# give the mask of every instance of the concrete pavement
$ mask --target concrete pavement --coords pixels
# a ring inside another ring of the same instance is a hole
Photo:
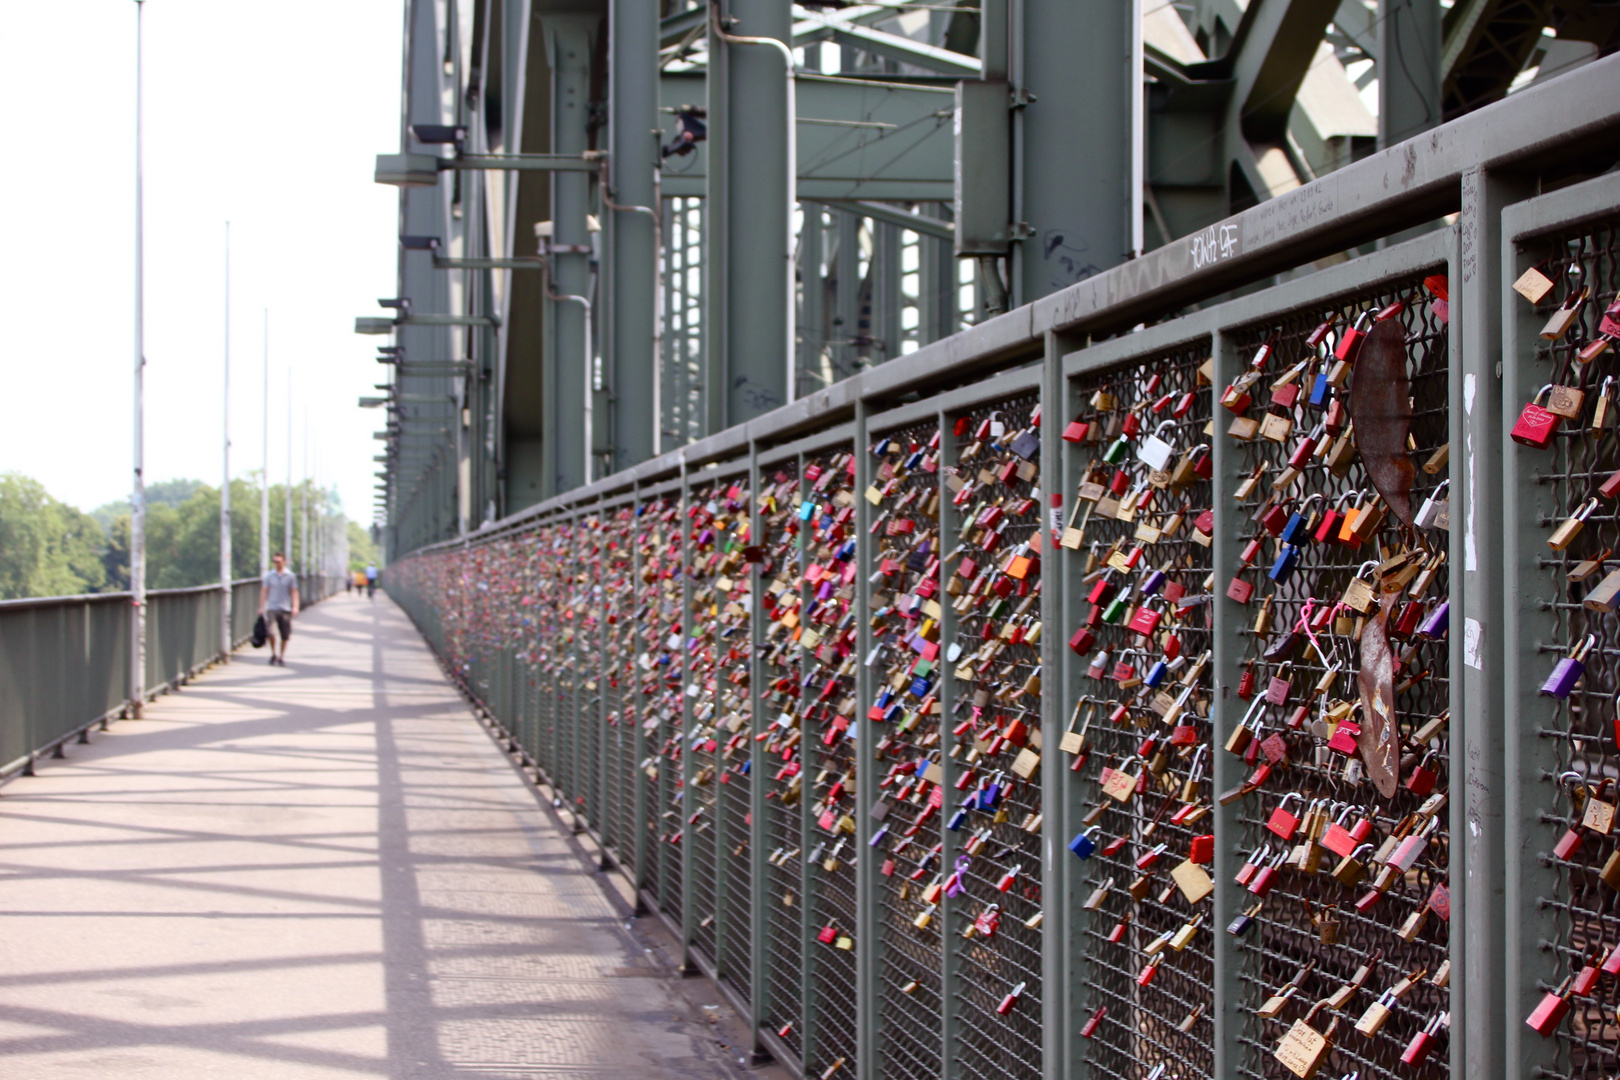
[[[380,593],[374,603],[340,594],[299,617],[284,669],[251,649],[93,740],[0,790],[0,1079],[77,1080],[87,1077],[259,1080],[636,1077],[640,1080],[717,1079],[745,1075],[736,1050],[693,1002],[651,941],[606,891],[581,852],[468,712],[403,614]]]

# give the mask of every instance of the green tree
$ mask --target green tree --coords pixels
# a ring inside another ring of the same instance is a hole
[[[52,498],[39,482],[17,473],[0,474],[0,599],[77,594],[101,590],[107,578],[100,556],[104,540],[100,526],[89,516]]]
[[[363,571],[368,565],[379,561],[379,552],[369,531],[356,522],[351,520],[347,522],[347,534],[349,549],[349,571],[353,573]]]

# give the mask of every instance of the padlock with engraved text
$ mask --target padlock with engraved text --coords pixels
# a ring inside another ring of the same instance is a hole
[[[1325,1032],[1318,1032],[1311,1023],[1326,1003],[1318,1001],[1304,1017],[1296,1021],[1279,1042],[1273,1056],[1300,1080],[1312,1080],[1330,1055],[1340,1019],[1335,1015]]]
[[[1541,400],[1552,392],[1553,384],[1547,384],[1539,390],[1522,412],[1510,431],[1510,436],[1515,442],[1538,449],[1544,449],[1550,444],[1564,418],[1542,406]]]

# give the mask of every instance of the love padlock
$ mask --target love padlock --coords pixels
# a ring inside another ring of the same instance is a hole
[[[1540,404],[1541,400],[1550,394],[1553,388],[1551,383],[1541,389],[1524,409],[1511,430],[1510,436],[1515,442],[1538,449],[1545,449],[1551,442],[1563,419]]]

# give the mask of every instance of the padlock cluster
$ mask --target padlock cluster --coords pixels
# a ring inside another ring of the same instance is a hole
[[[954,632],[942,640],[941,677],[950,679],[951,712],[943,718],[947,785],[939,796],[948,836],[931,890],[950,898],[957,921],[943,930],[958,970],[972,975],[957,982],[958,1009],[965,1019],[951,1048],[966,1075],[1020,1076],[1040,1049],[1042,804],[1039,774],[1044,748],[1040,721],[1042,560],[1052,547],[1043,529],[1044,505],[1040,479],[1040,409],[1034,394],[1026,394],[953,417],[943,436],[940,468],[943,477],[941,593]]]
[[[746,478],[718,480],[693,489],[687,509],[687,664],[684,751],[691,753],[690,788],[683,793],[681,810],[694,864],[704,870],[694,874],[690,893],[695,917],[694,943],[713,961],[722,960],[716,929],[722,898],[729,912],[749,911],[746,894],[748,857],[746,825],[749,775],[751,584],[754,576],[749,562],[752,507]],[[728,954],[740,944],[727,940]],[[737,958],[747,956],[745,944]]]
[[[940,811],[944,806],[942,696],[944,599],[942,592],[940,468],[942,436],[938,423],[931,421],[882,436],[871,444],[871,484],[865,491],[875,567],[868,576],[872,648],[862,661],[871,673],[872,700],[866,717],[881,735],[874,744],[879,788],[865,810],[874,821],[870,842],[878,863],[876,889],[881,907],[885,975],[881,996],[886,1037],[878,1053],[899,1075],[910,1067],[932,1076],[940,1072],[938,1028],[942,1005],[940,976],[949,905],[942,894],[943,849]],[[987,909],[976,920],[992,937],[999,927],[999,912]]]
[[[804,615],[801,493],[797,458],[771,467],[768,484],[762,479],[756,509],[759,525],[761,630],[755,644],[762,683],[760,693],[759,780],[765,787],[764,829],[768,844],[766,880],[758,885],[765,890],[766,934],[767,1021],[785,1045],[796,1054],[802,1051],[799,1026],[802,1010],[803,967],[800,961],[804,911],[804,861],[802,806],[807,728],[801,725],[800,703],[805,699],[799,646]]]
[[[1613,558],[1620,496],[1620,466],[1609,431],[1614,426],[1620,306],[1612,259],[1583,236],[1547,238],[1539,243],[1545,256],[1514,283],[1523,317],[1538,327],[1532,364],[1544,385],[1522,409],[1509,434],[1533,473],[1552,483],[1559,509],[1541,523],[1545,539],[1530,553],[1537,568],[1525,592],[1555,614],[1557,630],[1535,676],[1543,706],[1534,719],[1556,756],[1557,768],[1544,773],[1541,862],[1558,878],[1554,904],[1563,911],[1556,940],[1534,970],[1541,995],[1525,1022],[1541,1037],[1566,1037],[1575,1066],[1612,1072],[1620,1055],[1620,939],[1613,916],[1620,890],[1620,847],[1616,843],[1615,753],[1620,750],[1620,685],[1612,666],[1618,643],[1614,615],[1620,608],[1620,572]]]
[[[635,659],[639,673],[645,755],[639,765],[653,784],[656,798],[649,800],[656,815],[651,832],[658,844],[649,856],[647,869],[654,884],[664,886],[658,895],[677,899],[670,916],[678,919],[682,870],[679,847],[684,830],[681,811],[681,735],[683,714],[682,688],[686,654],[684,642],[681,506],[678,495],[662,497],[647,504],[638,519],[637,540],[642,599],[637,608],[637,620],[641,627],[641,651]]]
[[[1139,1075],[1150,1065],[1207,1075],[1213,1068],[1207,988],[1213,979],[1211,920],[1213,885],[1208,869],[1214,855],[1210,774],[1210,647],[1208,590],[1211,492],[1209,356],[1207,346],[1179,350],[1130,369],[1078,378],[1070,389],[1080,408],[1063,432],[1079,487],[1056,538],[1077,566],[1082,617],[1069,631],[1068,646],[1081,660],[1083,692],[1071,706],[1055,760],[1077,778],[1087,807],[1079,834],[1065,838],[1069,852],[1085,864],[1082,905],[1092,913],[1087,948],[1096,971],[1081,1034],[1088,1058],[1106,1074]]]
[[[1292,1076],[1309,1077],[1333,1060],[1333,1076],[1357,1067],[1408,1076],[1443,1045],[1449,1002],[1448,576],[1446,278],[1434,275],[1330,311],[1312,311],[1238,335],[1242,373],[1217,391],[1215,435],[1235,450],[1237,482],[1219,497],[1232,500],[1240,527],[1234,564],[1216,567],[1211,584],[1246,613],[1240,667],[1221,676],[1239,721],[1218,737],[1217,753],[1239,757],[1241,781],[1216,794],[1220,805],[1235,807],[1244,842],[1238,873],[1219,887],[1234,890],[1241,915],[1221,930],[1237,938],[1252,975],[1251,1034]]]

